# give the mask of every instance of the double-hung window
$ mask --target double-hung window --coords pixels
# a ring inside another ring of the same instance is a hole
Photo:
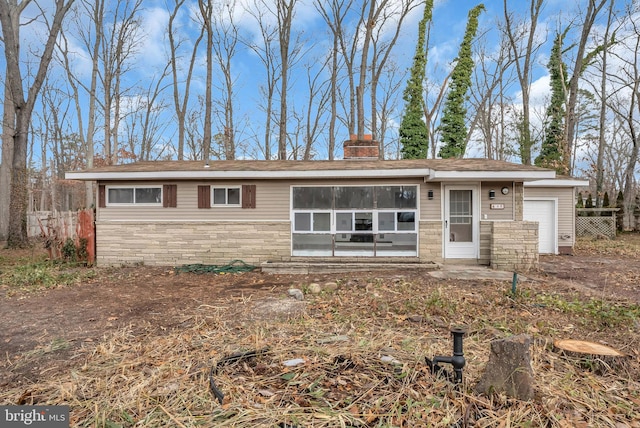
[[[212,187],[212,206],[240,206],[240,187]]]
[[[107,205],[111,205],[115,206],[120,205],[124,206],[129,205],[162,205],[162,186],[107,186]]]

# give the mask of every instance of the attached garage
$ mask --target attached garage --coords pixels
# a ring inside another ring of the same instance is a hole
[[[525,221],[533,221],[538,222],[539,249],[539,253],[544,254],[558,254],[557,238],[558,234],[557,229],[557,208],[558,202],[557,198],[551,198],[549,199],[525,199],[524,202],[523,216]]]
[[[524,192],[523,215],[524,220],[539,222],[539,253],[544,254],[572,254],[575,243],[575,219],[576,187],[589,187],[589,181],[570,178],[550,179],[524,182]]]

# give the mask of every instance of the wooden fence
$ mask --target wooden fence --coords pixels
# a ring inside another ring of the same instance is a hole
[[[64,240],[68,237],[75,238],[76,234],[76,228],[78,221],[78,211],[35,211],[27,213],[27,232],[29,237],[42,237],[47,230],[57,230],[59,234],[64,236]]]
[[[606,237],[612,239],[616,238],[616,217],[615,213],[620,209],[617,208],[578,208],[576,220],[576,235],[579,237]]]
[[[27,228],[28,236],[42,238],[51,258],[56,259],[62,257],[62,248],[70,238],[77,249],[83,251],[77,253],[79,261],[85,261],[91,265],[95,260],[95,235],[93,210],[63,211],[40,211],[27,213]]]

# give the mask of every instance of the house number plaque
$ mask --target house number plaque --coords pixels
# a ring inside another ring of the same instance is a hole
[[[503,210],[504,208],[504,204],[500,203],[494,203],[490,204],[490,209],[493,210]]]

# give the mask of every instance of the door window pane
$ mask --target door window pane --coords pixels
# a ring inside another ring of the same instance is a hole
[[[450,190],[449,196],[450,200],[449,205],[449,217],[450,225],[449,242],[473,242],[472,207],[472,190]]]

